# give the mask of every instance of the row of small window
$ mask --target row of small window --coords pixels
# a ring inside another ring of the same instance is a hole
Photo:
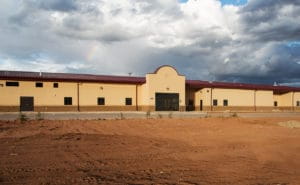
[[[72,97],[64,97],[64,105],[72,105]],[[105,98],[103,97],[98,97],[97,102],[98,105],[105,105]],[[125,105],[132,105],[132,98],[125,98]]]
[[[274,101],[274,106],[277,107],[278,106],[278,102],[276,101]],[[300,107],[300,101],[297,101],[296,104],[297,107]]]
[[[215,99],[213,101],[213,106],[218,106],[218,101],[219,100]],[[228,100],[224,99],[223,102],[223,106],[228,106]],[[278,106],[278,102],[276,100],[274,103],[275,108],[276,107]],[[300,107],[300,101],[297,101],[296,104],[297,107]]]
[[[213,99],[213,106],[218,106],[218,100],[217,99]],[[223,101],[223,106],[228,106],[228,101],[229,100],[225,99]]]
[[[18,87],[19,86],[19,82],[11,81],[7,81],[6,84],[6,86],[11,86]],[[36,81],[35,86],[40,88],[43,87],[43,82],[37,82]],[[59,86],[59,84],[55,82],[54,84],[53,82],[53,88],[58,88]]]

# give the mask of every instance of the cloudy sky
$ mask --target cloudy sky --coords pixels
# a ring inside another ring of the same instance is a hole
[[[64,72],[122,75],[127,75],[131,73],[136,76],[143,76],[147,73],[155,70],[158,66],[167,64],[175,67],[189,79],[273,84],[275,82],[290,85],[300,85],[300,0],[176,0],[74,0],[0,0],[0,70],[14,70]]]

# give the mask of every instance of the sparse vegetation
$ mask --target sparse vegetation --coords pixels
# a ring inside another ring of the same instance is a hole
[[[28,121],[28,117],[24,114],[21,112],[19,114],[19,121],[22,123],[26,123],[24,122]]]
[[[168,118],[173,118],[173,112],[171,112],[168,114]]]
[[[41,113],[41,112],[38,112],[36,116],[36,120],[40,121],[45,119],[43,117]]]
[[[230,116],[234,117],[238,117],[237,113],[235,112]]]
[[[158,114],[158,118],[162,118],[163,117],[159,112]]]
[[[151,111],[149,109],[146,113],[146,118],[149,119],[151,115]]]
[[[125,119],[124,115],[121,111],[120,113],[120,119],[123,120]]]

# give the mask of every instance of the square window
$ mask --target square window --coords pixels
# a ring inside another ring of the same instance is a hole
[[[223,101],[223,106],[228,106],[228,101],[229,100],[225,99]]]
[[[58,88],[59,87],[58,83],[53,83],[53,88]]]
[[[218,104],[218,103],[217,99],[214,99],[213,102],[213,106],[217,106]]]
[[[72,105],[72,97],[64,97],[64,105]]]
[[[6,86],[17,86],[15,87],[19,86],[19,82],[17,82],[7,81],[6,84]]]
[[[98,100],[98,105],[105,105],[105,98],[103,97],[99,97]]]
[[[277,107],[278,105],[277,101],[274,101],[274,106]]]
[[[125,101],[125,105],[132,105],[132,98],[126,98]]]
[[[43,87],[43,83],[41,82],[36,82],[36,87]]]

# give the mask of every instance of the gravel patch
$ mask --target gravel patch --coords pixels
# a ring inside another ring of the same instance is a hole
[[[283,122],[279,122],[278,125],[289,128],[300,128],[300,122],[298,121],[291,120],[289,121]]]

